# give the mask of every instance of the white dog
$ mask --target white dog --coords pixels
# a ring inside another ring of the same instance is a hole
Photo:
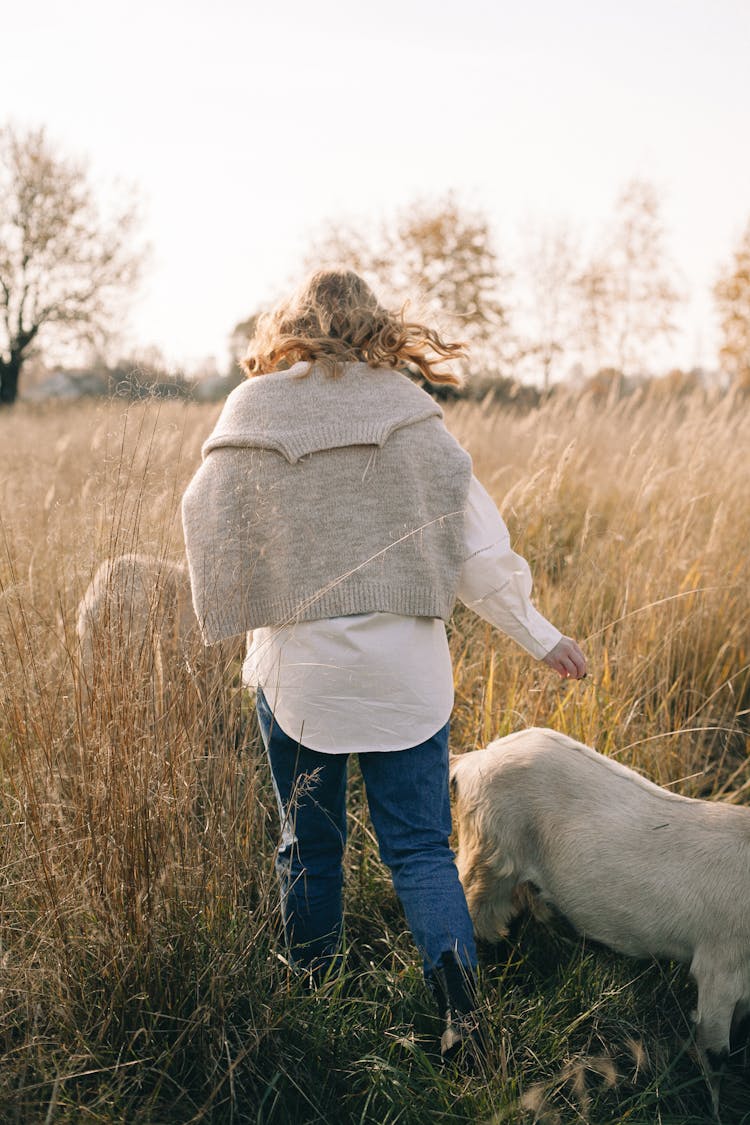
[[[197,621],[192,604],[187,565],[140,554],[124,554],[104,561],[97,570],[78,607],[76,630],[80,648],[79,683],[87,696],[99,668],[116,662],[128,665],[148,663],[162,685],[167,672],[166,665],[202,649]]]
[[[490,941],[505,933],[516,908],[513,891],[522,884],[530,884],[581,933],[630,956],[674,958],[687,963],[698,987],[697,1042],[708,1075],[728,1056],[731,1028],[750,1011],[750,808],[681,797],[652,783],[634,771],[551,729],[530,729],[502,738],[482,750],[451,758],[451,769],[459,842],[457,865],[477,935]],[[717,1081],[710,1082],[716,1108]]]

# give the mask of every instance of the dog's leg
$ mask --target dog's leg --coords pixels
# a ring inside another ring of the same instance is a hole
[[[731,1030],[732,1054],[740,1057],[742,1069],[747,1069],[750,1065],[750,997],[746,988],[745,994],[736,1005]]]
[[[715,961],[712,955],[698,952],[694,958],[690,970],[698,986],[698,1008],[696,1018],[696,1037],[701,1061],[711,1093],[714,1116],[718,1118],[720,1081],[730,1053],[730,1036],[735,1010],[743,995],[742,981],[736,970],[730,969]]]

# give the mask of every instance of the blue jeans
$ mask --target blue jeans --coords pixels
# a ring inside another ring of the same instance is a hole
[[[451,828],[448,777],[448,723],[430,739],[405,751],[360,753],[359,762],[382,861],[388,866],[427,975],[437,966],[443,953],[453,950],[464,967],[475,969],[477,960],[471,921],[449,843]],[[279,728],[260,688],[256,705],[261,734],[268,753],[281,821],[281,837],[276,863],[281,889],[282,921],[291,959],[296,963],[324,970],[336,956],[342,932],[342,862],[346,839],[346,789],[348,754],[322,754],[294,741]]]

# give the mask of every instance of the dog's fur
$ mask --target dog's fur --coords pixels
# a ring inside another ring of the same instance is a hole
[[[451,758],[451,770],[459,843],[457,865],[477,935],[489,941],[504,935],[515,912],[514,889],[530,882],[579,932],[630,956],[674,958],[688,963],[698,986],[697,1043],[709,1074],[728,1054],[732,1026],[750,1012],[750,809],[679,796],[656,785],[634,771],[551,729],[528,729],[498,740],[484,749]]]
[[[167,666],[202,650],[198,623],[193,609],[187,566],[140,554],[124,554],[104,561],[97,570],[78,607],[76,630],[79,644],[79,681],[82,693],[87,697],[96,678],[98,669],[104,665],[149,666],[161,686],[168,675]]]

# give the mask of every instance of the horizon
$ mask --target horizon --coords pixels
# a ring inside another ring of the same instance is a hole
[[[721,0],[709,11],[699,1],[593,5],[576,0],[562,12],[551,0],[538,0],[520,10],[469,0],[459,21],[419,0],[381,3],[376,25],[369,10],[351,10],[329,0],[312,11],[295,1],[281,11],[220,0],[209,16],[195,3],[151,6],[137,0],[120,23],[92,0],[77,0],[71,12],[42,0],[6,16],[7,61],[0,78],[0,120],[22,127],[43,126],[63,154],[87,159],[99,198],[106,197],[114,180],[137,185],[145,210],[144,236],[153,246],[153,258],[132,308],[126,339],[131,350],[158,347],[168,362],[190,369],[213,356],[222,371],[229,362],[228,340],[234,324],[271,303],[299,275],[302,258],[329,221],[375,225],[419,199],[436,200],[453,191],[466,208],[483,212],[493,227],[501,262],[518,256],[524,228],[568,221],[589,244],[598,237],[624,184],[636,176],[659,190],[668,249],[688,292],[668,366],[714,367],[718,337],[710,291],[720,269],[728,264],[750,216],[750,151],[745,143],[750,92],[746,62],[750,41],[750,7],[737,0]]]

